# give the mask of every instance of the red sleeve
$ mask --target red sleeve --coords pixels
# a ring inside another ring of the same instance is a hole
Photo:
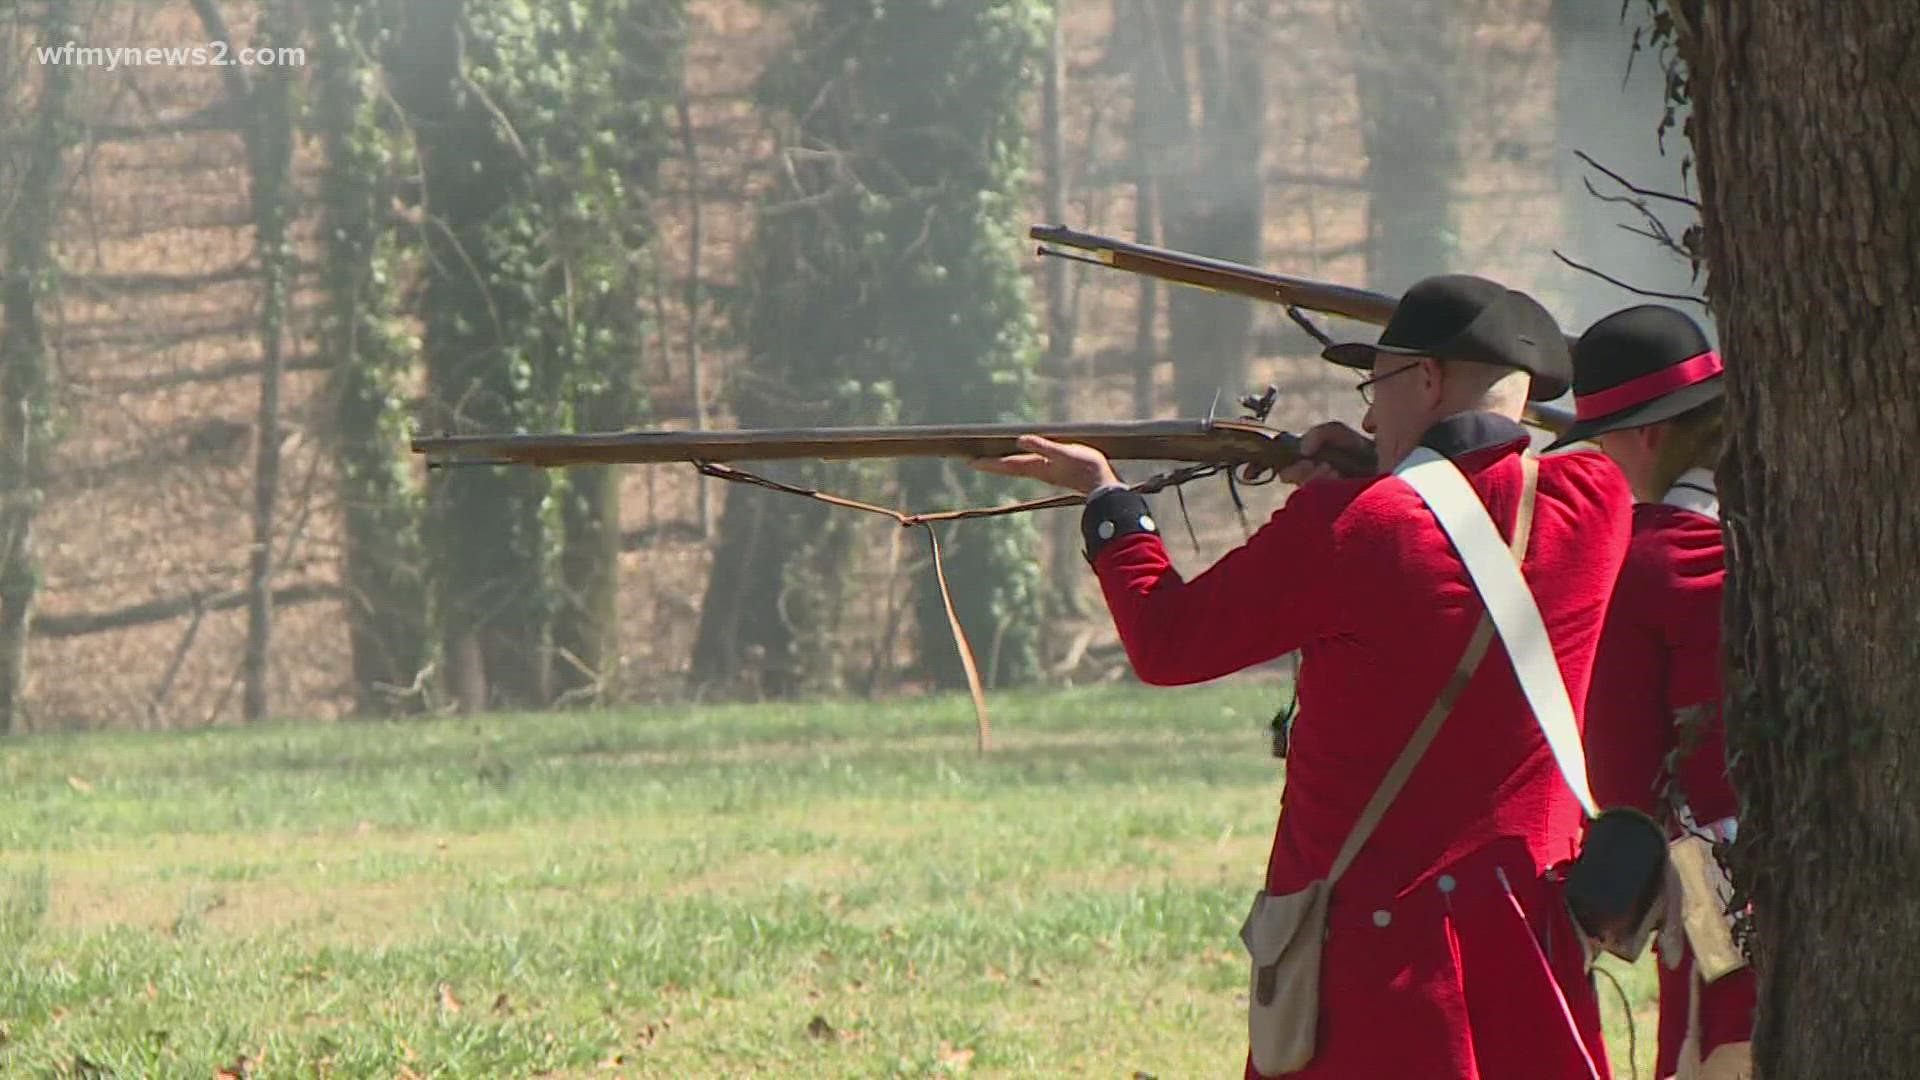
[[[1093,565],[1125,650],[1137,676],[1150,685],[1183,685],[1218,678],[1291,652],[1324,629],[1334,608],[1334,586],[1340,579],[1332,526],[1341,509],[1371,481],[1334,480],[1311,484],[1298,490],[1253,536],[1190,581],[1184,579],[1174,568],[1158,535],[1143,532],[1122,537],[1098,551]]]
[[[1719,524],[1700,516],[1668,508],[1663,516],[1662,596],[1667,597],[1661,629],[1671,665],[1667,705],[1676,728],[1677,744],[1690,749],[1678,764],[1678,779],[1696,818],[1703,824],[1737,813],[1737,801],[1728,779],[1722,706],[1722,603],[1724,580],[1724,554]]]

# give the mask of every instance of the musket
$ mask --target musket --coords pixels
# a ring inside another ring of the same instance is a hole
[[[1037,253],[1157,278],[1169,282],[1282,305],[1304,325],[1295,308],[1335,315],[1379,326],[1389,321],[1399,301],[1396,297],[1364,289],[1276,273],[1237,263],[1078,231],[1062,225],[1034,225],[1029,230],[1030,238],[1040,243]],[[1529,402],[1524,418],[1558,436],[1573,423],[1574,415],[1563,407]],[[1569,348],[1577,339],[1568,336]],[[1089,253],[1075,254],[1062,248]]]
[[[1278,394],[1271,385],[1262,396],[1242,398],[1248,417],[1052,424],[1018,423],[697,431],[638,430],[581,434],[452,435],[412,438],[411,447],[435,469],[453,465],[518,465],[539,467],[690,462],[706,475],[753,484],[892,517],[901,524],[927,526],[943,599],[974,700],[983,751],[989,738],[984,696],[976,665],[946,587],[934,522],[1082,503],[1074,493],[990,508],[913,515],[775,481],[730,467],[732,463],[789,460],[847,460],[921,457],[990,458],[1018,452],[1017,439],[1026,433],[1091,446],[1112,459],[1187,462],[1186,466],[1131,485],[1135,491],[1152,491],[1221,472],[1250,484],[1265,483],[1302,457],[1300,436],[1264,424]],[[1029,234],[1038,241],[1093,252],[1092,259],[1042,247],[1039,253],[1087,261],[1178,283],[1285,305],[1303,327],[1312,330],[1297,308],[1378,324],[1388,322],[1398,300],[1379,293],[1263,271],[1235,263],[1077,232],[1061,226],[1034,226]],[[1370,475],[1378,470],[1371,454],[1324,447],[1312,455],[1348,475]],[[1573,420],[1564,409],[1529,404],[1527,419],[1558,433]]]
[[[1237,470],[1242,481],[1260,483],[1301,458],[1299,436],[1250,419],[1205,418],[1116,422],[923,425],[699,431],[641,430],[585,434],[467,435],[413,438],[412,450],[426,456],[428,467],[455,465],[523,465],[540,467],[686,462],[729,463],[792,460],[832,461],[934,457],[973,459],[1018,454],[1017,438],[1027,434],[1094,447],[1113,460],[1161,461],[1216,465]],[[1375,472],[1373,457],[1330,451],[1316,455],[1350,476]]]

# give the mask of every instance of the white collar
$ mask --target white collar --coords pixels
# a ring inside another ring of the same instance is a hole
[[[1685,471],[1669,489],[1660,501],[1665,504],[1704,515],[1718,521],[1720,517],[1717,491],[1712,470],[1698,467]]]

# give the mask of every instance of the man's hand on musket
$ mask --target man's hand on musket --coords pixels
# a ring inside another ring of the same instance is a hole
[[[1346,458],[1373,461],[1376,454],[1374,442],[1358,431],[1339,421],[1329,421],[1313,426],[1302,435],[1300,445],[1302,458],[1279,472],[1280,480],[1296,486],[1349,475],[1316,458],[1326,451],[1333,451]]]
[[[1023,435],[1017,441],[1017,447],[1026,452],[994,458],[975,458],[971,463],[974,468],[991,473],[1037,480],[1086,495],[1104,486],[1121,484],[1117,474],[1106,456],[1094,448],[1076,443],[1059,443],[1037,435]]]

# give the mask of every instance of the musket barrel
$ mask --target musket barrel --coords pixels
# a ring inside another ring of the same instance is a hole
[[[1034,225],[1029,230],[1030,239],[1093,253],[1095,261],[1123,271],[1143,274],[1178,283],[1350,318],[1375,325],[1386,325],[1398,303],[1398,297],[1358,288],[1274,273],[1237,263],[1078,231],[1062,225]],[[1577,340],[1577,335],[1565,335],[1570,349]],[[1041,254],[1057,254],[1042,249]]]
[[[585,434],[491,435],[424,437],[411,440],[414,452],[426,455],[431,466],[479,461],[552,467],[582,464],[634,464],[700,461],[723,463],[789,460],[850,460],[919,457],[995,457],[1019,452],[1017,438],[1035,432],[1057,441],[1088,444],[1114,459],[1265,465],[1277,469],[1298,459],[1296,436],[1239,420],[1161,420],[1157,421],[1065,424],[1019,423],[697,431],[648,430]]]
[[[1029,236],[1036,241],[1089,251],[1101,262],[1121,270],[1150,275],[1174,282],[1342,316],[1380,326],[1390,319],[1398,299],[1368,290],[1274,273],[1234,262],[1080,232],[1063,226],[1031,226]]]

